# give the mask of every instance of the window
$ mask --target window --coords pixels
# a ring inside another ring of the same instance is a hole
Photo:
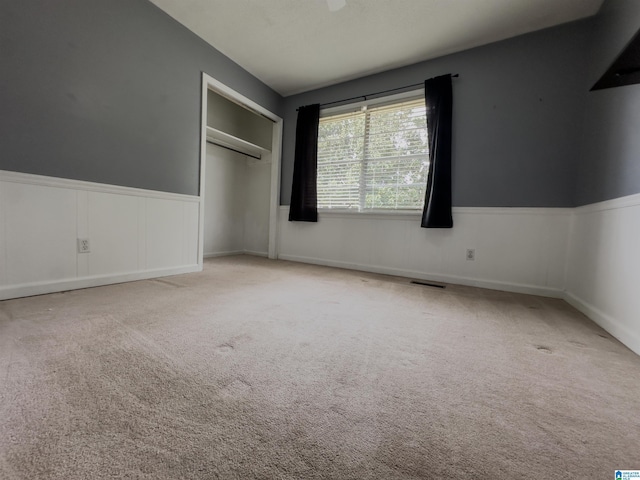
[[[423,98],[397,101],[393,103],[361,106],[358,110],[328,115],[320,119],[318,142],[318,174],[317,178],[318,208],[361,211],[374,210],[415,210],[423,207],[429,165],[425,102]]]

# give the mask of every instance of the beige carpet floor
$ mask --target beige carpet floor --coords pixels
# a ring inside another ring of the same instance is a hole
[[[439,289],[411,284],[405,279],[241,256],[206,261],[205,272],[0,302],[0,478],[5,479],[445,479],[610,479],[615,469],[640,469],[640,358],[561,300],[456,286]]]

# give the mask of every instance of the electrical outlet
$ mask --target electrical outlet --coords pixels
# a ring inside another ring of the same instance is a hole
[[[474,261],[475,259],[475,249],[467,249],[466,252],[466,260],[469,261]]]
[[[78,253],[90,253],[90,244],[89,239],[83,239],[77,238]]]

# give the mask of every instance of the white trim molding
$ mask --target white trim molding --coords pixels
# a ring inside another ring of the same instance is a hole
[[[567,275],[565,300],[607,331],[636,353],[640,355],[640,296],[637,289],[640,284],[640,251],[637,246],[640,235],[640,194],[637,194],[575,208],[569,241],[567,260]]]
[[[199,203],[200,199],[196,196],[166,192],[114,185],[62,178],[45,176],[27,173],[0,170],[0,182],[17,183],[70,189],[81,191],[99,192],[119,195],[123,195],[170,200],[174,200]]]
[[[574,209],[576,214],[585,214],[610,210],[614,210],[640,206],[640,193],[626,196],[586,205],[578,207]]]
[[[201,104],[201,137],[200,160],[201,169],[200,174],[200,198],[203,199],[206,194],[205,179],[207,120],[207,92],[211,90],[235,102],[253,112],[264,117],[273,122],[271,153],[265,155],[271,165],[269,226],[268,241],[268,258],[277,258],[278,221],[280,193],[280,177],[282,146],[283,119],[274,113],[211,76],[203,72],[202,77]],[[204,255],[204,228],[205,214],[204,207],[200,209],[199,228],[200,229],[198,261],[201,266]]]
[[[572,208],[508,208],[466,207],[453,209],[454,229],[424,229],[420,227],[421,212],[345,212],[320,210],[318,223],[288,222],[288,205],[280,208],[280,259],[393,275],[558,298],[562,298],[564,289],[567,240],[571,224]],[[475,249],[475,261],[466,260],[466,249]]]
[[[473,214],[496,215],[541,215],[539,214],[564,216],[570,215],[574,212],[574,208],[536,207],[452,207],[452,214]],[[368,218],[385,219],[408,220],[415,220],[419,221],[422,215],[422,211],[414,210],[372,210],[358,211],[338,209],[328,209],[318,209],[318,215],[319,217]],[[289,206],[284,205],[279,207],[283,212],[288,212]]]
[[[204,254],[204,258],[215,258],[219,257],[230,256],[241,255],[245,253],[245,251],[243,250],[230,250],[230,251],[208,252]]]
[[[268,257],[268,252],[255,251],[251,250],[245,250],[226,251],[206,253],[204,256],[206,258],[214,258],[228,256],[243,255],[247,255],[263,257]]]
[[[618,319],[604,312],[570,292],[565,292],[563,299],[594,322],[637,354],[640,355],[640,332],[626,325]]]
[[[481,279],[404,269],[391,268],[377,265],[360,264],[291,255],[282,254],[278,257],[282,260],[326,266],[401,277],[413,279],[431,281],[441,283],[470,286],[509,292],[527,294],[555,298],[563,298],[563,291],[553,288],[547,288],[531,285],[501,282]]]
[[[201,204],[200,197],[14,172],[0,171],[0,299],[6,299],[198,271],[202,268],[198,263],[198,217]],[[78,242],[80,238],[89,240],[89,253],[78,253]]]
[[[115,284],[189,273],[201,271],[197,264],[195,265],[165,269],[158,269],[112,275],[102,275],[90,276],[68,280],[61,280],[37,282],[19,285],[5,286],[0,287],[0,300],[25,297],[85,288]]]

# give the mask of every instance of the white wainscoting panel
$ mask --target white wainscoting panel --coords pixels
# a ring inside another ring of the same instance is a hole
[[[199,227],[199,220],[200,202],[183,202],[183,223],[182,230],[183,236],[182,261],[182,265],[194,265],[199,263],[198,255]]]
[[[1,201],[4,209],[5,227],[6,279],[15,285],[75,278],[77,273],[77,205],[77,193],[72,190],[45,186],[8,183],[3,186],[3,197]]]
[[[424,279],[556,297],[563,296],[567,247],[572,209],[544,208],[454,208],[454,229],[422,229],[419,214],[376,214],[320,213],[318,223],[288,222],[288,207],[282,207],[279,218],[279,258],[297,261]],[[466,260],[466,249],[475,249],[475,261]]]
[[[160,269],[182,264],[185,244],[182,228],[185,214],[182,204],[170,200],[154,199],[146,199],[146,264],[148,269]]]
[[[197,197],[12,172],[0,171],[0,299],[10,298],[188,272],[198,271],[198,221],[200,201]],[[77,253],[77,238],[90,239],[90,253]]]
[[[125,195],[116,195],[99,192],[88,192],[88,228],[86,236],[91,239],[91,253],[86,255],[79,255],[79,259],[86,259],[88,267],[85,275],[113,274],[129,271],[138,264],[138,226],[140,221],[138,207],[138,202],[144,202],[145,198]]]
[[[573,226],[570,239],[566,300],[584,313],[635,352],[640,353],[640,194],[581,207],[575,209]]]

